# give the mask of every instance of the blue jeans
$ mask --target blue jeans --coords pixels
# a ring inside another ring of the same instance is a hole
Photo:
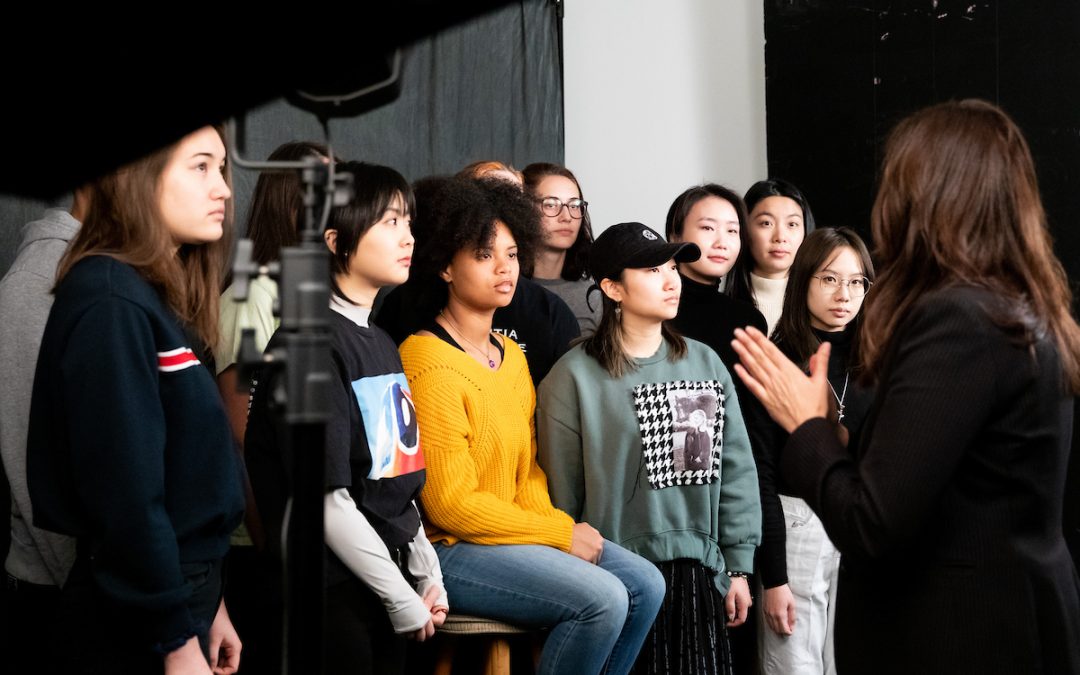
[[[452,612],[475,615],[524,626],[551,629],[541,656],[539,675],[551,675],[563,673],[624,675],[630,670],[660,608],[666,590],[663,578],[654,564],[605,539],[601,561],[597,566],[551,547],[539,545],[478,545],[460,542],[451,546],[436,544]]]

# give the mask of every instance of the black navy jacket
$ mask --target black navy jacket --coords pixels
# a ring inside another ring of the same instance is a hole
[[[104,597],[124,610],[151,645],[167,645],[205,630],[191,615],[186,605],[190,592],[180,565],[221,559],[228,550],[230,534],[242,519],[244,498],[230,429],[213,375],[199,360],[181,324],[144,279],[132,268],[109,257],[95,256],[77,263],[61,283],[44,332],[33,390],[28,445],[28,478],[36,526],[77,537],[80,557],[88,557],[94,582]],[[133,637],[117,635],[119,650]]]
[[[999,300],[989,290],[953,286],[930,293],[918,301],[896,335],[879,377],[875,400],[852,454],[839,444],[829,424],[820,418],[806,422],[792,433],[781,459],[785,480],[819,514],[830,537],[842,553],[836,624],[836,660],[840,673],[1080,673],[1080,582],[1062,536],[1062,501],[1071,434],[1073,398],[1067,394],[1055,342],[1044,337],[1030,347],[1019,344],[991,319]]]

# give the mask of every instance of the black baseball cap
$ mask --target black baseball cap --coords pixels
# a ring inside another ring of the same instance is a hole
[[[624,269],[635,269],[655,267],[673,259],[677,262],[692,262],[698,260],[701,254],[699,247],[692,243],[668,243],[655,231],[643,224],[634,221],[610,226],[601,233],[592,244],[589,255],[589,267],[596,284],[605,278],[617,280]]]

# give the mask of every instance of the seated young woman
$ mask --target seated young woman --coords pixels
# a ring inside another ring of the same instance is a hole
[[[583,199],[581,187],[575,175],[566,167],[551,163],[541,162],[527,165],[523,172],[525,189],[530,193],[542,215],[542,241],[532,265],[531,278],[564,300],[573,310],[583,336],[594,332],[600,317],[600,298],[586,272],[588,254],[593,238],[587,202]]]
[[[554,364],[569,348],[571,342],[581,336],[578,323],[571,308],[555,293],[526,277],[529,265],[523,265],[510,303],[496,308],[492,323],[493,330],[515,341],[525,355],[534,384],[538,384]],[[422,285],[413,280],[388,293],[375,314],[375,323],[386,330],[399,343],[431,321],[442,306],[432,306],[424,297]],[[499,180],[521,188],[520,174],[497,160],[472,163],[457,174],[458,179]],[[414,187],[419,200],[423,194],[436,192],[447,177],[432,176],[418,180]],[[417,238],[423,238],[424,219],[413,224]]]
[[[325,540],[329,551],[326,573],[325,673],[405,673],[406,638],[425,641],[444,620],[448,607],[437,558],[425,534],[415,502],[425,482],[424,458],[419,447],[420,432],[396,347],[388,334],[367,322],[375,296],[380,287],[403,282],[408,277],[414,244],[409,221],[414,210],[412,191],[402,175],[389,167],[346,161],[337,168],[353,175],[355,195],[349,204],[332,209],[323,235],[332,264],[331,326],[330,330],[333,382],[330,388],[331,415],[326,430]],[[262,378],[256,388],[247,427],[245,451],[258,506],[268,526],[271,553],[279,554],[281,525],[287,506],[290,453],[274,413],[275,378]],[[268,346],[271,350],[281,338],[276,332]]]
[[[729,672],[731,665],[726,628],[744,623],[751,601],[747,578],[760,536],[760,504],[755,466],[731,376],[715,352],[704,344],[678,336],[667,324],[678,312],[681,286],[677,265],[698,259],[697,245],[664,242],[658,233],[639,223],[623,223],[608,228],[594,241],[589,266],[604,295],[603,315],[596,332],[561,358],[540,387],[537,420],[541,465],[548,475],[554,502],[577,520],[593,522],[604,536],[657,564],[669,589],[655,625],[639,657],[636,672],[705,675]]]
[[[448,180],[419,209],[425,221],[414,259],[414,274],[441,309],[427,327],[401,344],[401,355],[414,398],[428,465],[428,482],[421,498],[454,610],[549,630],[540,659],[539,673],[628,673],[665,594],[662,577],[651,563],[602,537],[593,526],[575,520],[552,505],[544,472],[537,465],[533,415],[536,399],[525,358],[515,342],[491,331],[494,310],[509,303],[518,280],[520,258],[530,255],[540,232],[536,208],[518,188],[502,181]]]

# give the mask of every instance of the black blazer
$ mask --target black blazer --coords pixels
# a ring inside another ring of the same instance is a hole
[[[1043,338],[1032,347],[1019,346],[990,318],[998,298],[988,291],[971,287],[954,287],[931,292],[915,304],[886,357],[873,407],[851,454],[839,444],[830,424],[820,418],[806,422],[792,434],[784,450],[781,469],[786,480],[815,510],[842,556],[837,606],[835,647],[839,673],[1004,673],[1080,673],[1080,583],[1062,534],[1063,491],[1071,437],[1073,398],[1067,395],[1055,343]]]

